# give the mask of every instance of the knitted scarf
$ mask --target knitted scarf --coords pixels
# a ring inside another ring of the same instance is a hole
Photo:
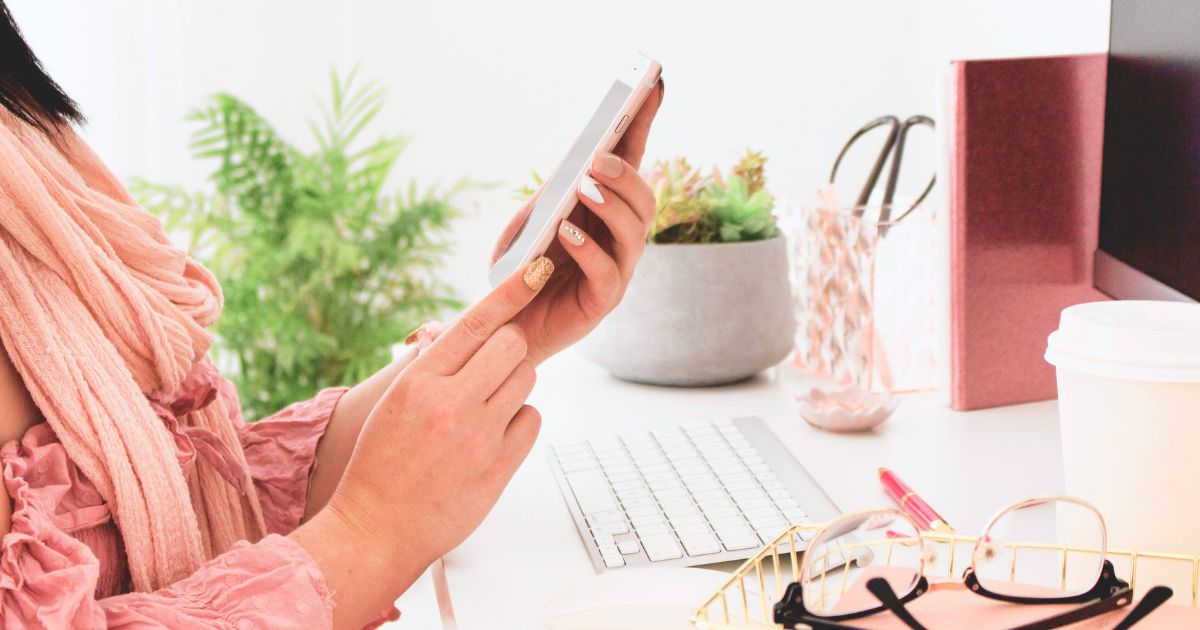
[[[215,321],[223,305],[220,287],[210,272],[168,242],[157,219],[137,206],[129,194],[69,127],[45,134],[0,108],[0,338],[37,406],[71,458],[107,502],[123,540],[135,590],[156,590],[194,572],[202,563],[242,539],[257,540],[265,533],[262,515],[235,429],[241,417],[234,402],[209,394],[199,401],[179,399],[186,379],[220,379],[205,356],[211,342],[206,327]]]

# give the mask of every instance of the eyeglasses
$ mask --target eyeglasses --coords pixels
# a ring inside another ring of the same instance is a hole
[[[926,567],[936,562],[935,546],[923,538],[918,527],[905,513],[888,509],[847,514],[827,524],[812,538],[801,562],[798,580],[790,584],[774,608],[774,620],[787,628],[838,629],[855,628],[843,622],[889,610],[913,630],[925,629],[905,606],[924,593],[943,588],[964,588],[985,598],[1018,604],[1080,604],[1074,608],[1013,630],[1047,630],[1077,623],[1129,605],[1134,598],[1129,583],[1117,577],[1113,564],[1106,559],[1107,533],[1103,517],[1093,504],[1081,499],[1057,496],[1032,498],[1010,505],[993,517],[977,540],[961,582],[931,582],[925,575]],[[1127,629],[1172,597],[1171,588],[1157,585],[1113,628]]]

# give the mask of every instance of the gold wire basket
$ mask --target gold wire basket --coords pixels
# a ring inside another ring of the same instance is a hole
[[[692,625],[705,630],[745,630],[783,628],[773,621],[773,605],[782,598],[786,586],[800,578],[802,552],[796,544],[798,535],[808,540],[822,528],[822,524],[802,524],[790,528],[740,566],[720,589],[695,610],[691,619]],[[1169,603],[1196,606],[1200,581],[1200,556],[1109,548],[1104,556],[1113,563],[1119,577],[1128,580],[1136,596],[1140,594],[1137,581],[1139,572],[1154,574],[1154,584],[1165,584],[1173,588],[1175,595]],[[933,566],[926,566],[925,573],[928,577],[957,578],[970,559],[978,537],[936,532],[921,532],[921,539],[933,543]],[[1065,582],[1070,558],[1098,554],[1100,549],[1049,544],[1005,543],[1012,551],[1010,573],[1015,574],[1021,551],[1055,552],[1059,555],[1060,571]],[[843,594],[847,585],[845,580],[834,580],[838,592]]]

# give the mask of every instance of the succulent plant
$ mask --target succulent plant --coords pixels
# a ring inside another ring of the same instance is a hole
[[[751,180],[739,175],[734,175],[726,179],[724,187],[715,182],[706,189],[706,196],[711,204],[711,209],[717,220],[721,242],[732,242],[762,240],[774,237],[779,233],[772,211],[774,207],[774,198],[763,189],[751,192]]]
[[[656,194],[656,219],[648,240],[657,243],[692,243],[733,242],[769,239],[779,234],[773,214],[774,199],[765,189],[765,157],[759,152],[748,150],[725,178],[715,167],[710,175],[704,175],[684,158],[656,162],[650,170],[644,174]]]

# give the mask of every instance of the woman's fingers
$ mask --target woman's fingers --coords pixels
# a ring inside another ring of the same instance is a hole
[[[507,323],[532,301],[554,271],[554,264],[547,257],[540,257],[525,267],[518,270],[465,312],[425,351],[421,353],[414,365],[438,374],[449,375],[460,371],[498,329]]]
[[[587,305],[594,312],[607,312],[616,301],[623,284],[621,271],[616,261],[581,228],[565,219],[560,225],[558,237],[568,256],[575,261],[586,280],[585,290],[580,295],[592,300],[593,304]]]
[[[494,484],[494,488],[501,489],[505,487],[520,465],[527,457],[533,446],[541,427],[541,415],[536,409],[528,405],[523,405],[508,424],[503,437],[501,449],[497,457],[482,478],[483,483]]]
[[[495,331],[476,353],[468,359],[467,364],[457,373],[456,378],[461,378],[461,388],[477,395],[479,400],[486,400],[494,395],[526,357],[528,348],[525,335],[516,324],[506,324]]]
[[[525,203],[513,216],[506,225],[498,238],[490,259],[491,265],[495,264],[507,249],[528,218],[541,192],[541,187],[537,192],[532,196]]]
[[[621,198],[634,212],[647,229],[653,220],[655,211],[655,194],[634,165],[613,154],[601,153],[594,158],[590,173],[598,182]]]
[[[518,411],[528,398],[536,382],[536,373],[531,363],[523,359],[515,366],[486,402],[488,416],[494,418],[503,423],[499,425],[502,430]]]
[[[647,226],[625,200],[610,189],[585,176],[579,191],[580,201],[597,217],[602,220],[612,236],[613,256],[624,280],[628,280],[632,275],[637,262],[644,248],[647,230]],[[572,235],[570,231],[564,232],[560,229],[560,236],[568,237]],[[573,240],[569,239],[564,244],[570,245]]]
[[[652,124],[662,102],[665,90],[663,81],[660,79],[654,90],[647,98],[638,112],[630,123],[614,152],[636,168],[640,167],[641,161],[645,151],[647,137]]]

